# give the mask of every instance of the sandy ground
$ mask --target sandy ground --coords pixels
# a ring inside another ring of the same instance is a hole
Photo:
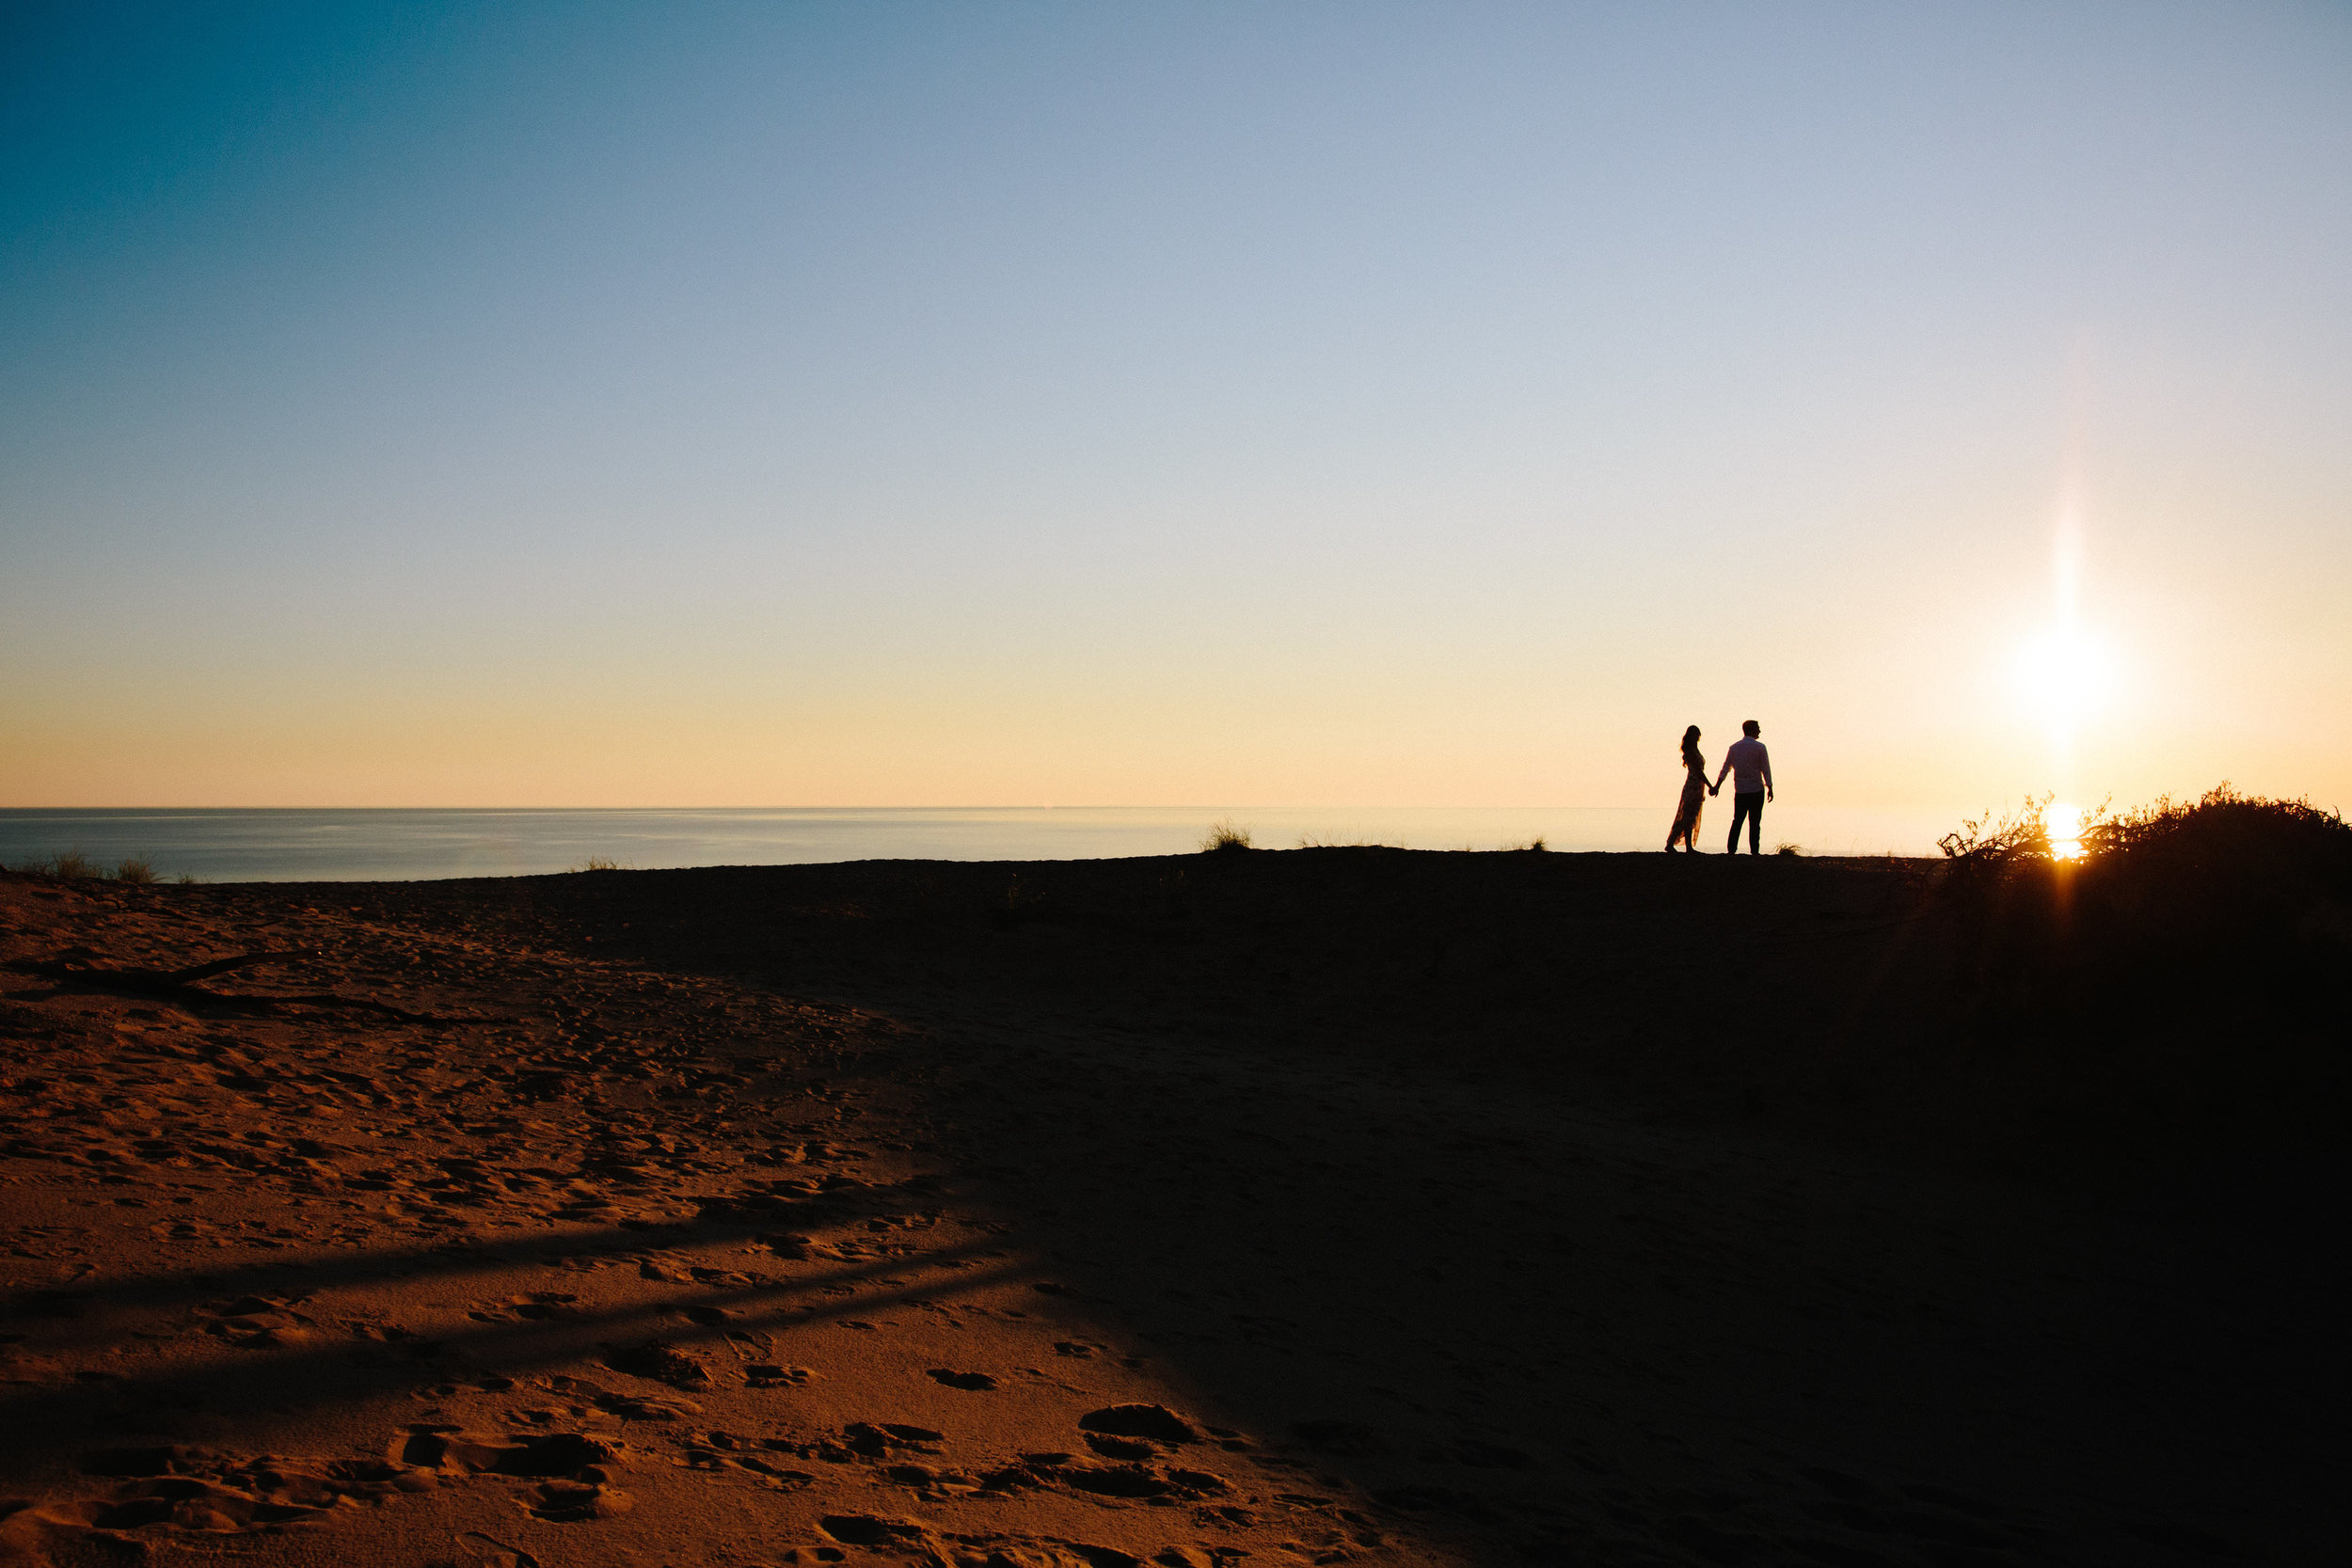
[[[1337,852],[1017,868],[919,865],[628,874],[451,884],[143,889],[0,878],[0,1561],[473,1564],[1564,1562],[1894,1565],[2346,1561],[2343,1209],[2328,1163],[2104,1172],[1954,1158],[1972,1121],[1926,1114],[1984,1076],[1885,1065],[1934,1021],[1917,875],[1899,865],[1691,865],[1640,857],[1371,856]]]

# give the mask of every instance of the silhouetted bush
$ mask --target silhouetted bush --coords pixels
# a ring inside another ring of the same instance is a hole
[[[2137,812],[2085,826],[2080,861],[2055,860],[2039,801],[2016,818],[1973,822],[1943,843],[1951,863],[1947,885],[1961,908],[1966,953],[1987,1002],[2065,1015],[2072,1023],[2185,1023],[2224,1006],[2241,1020],[2352,1018],[2342,978],[2352,962],[2352,825],[2306,802],[2241,796],[2225,784],[2191,804],[2164,800]]]
[[[2352,824],[2303,802],[2240,796],[2225,784],[2190,805],[2165,801],[2088,831],[2085,841],[2088,860],[2078,878],[2074,942],[2081,961],[2105,980],[2143,988],[2144,1000],[2157,1006],[2185,990],[2256,988],[2261,1001],[2345,1009],[2342,980],[2352,955]]]
[[[1994,818],[1990,812],[1981,817],[1963,820],[1961,828],[1939,838],[1938,847],[1951,863],[1948,884],[1973,889],[2004,877],[2019,863],[2050,860],[2052,846],[2043,816],[2052,797],[2029,798],[2018,812]]]

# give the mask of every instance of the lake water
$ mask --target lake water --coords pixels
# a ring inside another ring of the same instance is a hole
[[[105,865],[143,857],[166,879],[187,873],[206,881],[414,879],[560,873],[597,857],[634,868],[835,862],[872,859],[1041,860],[1155,855],[1194,851],[1211,825],[1224,819],[1248,828],[1262,847],[1367,842],[1419,848],[1502,848],[1542,837],[1553,850],[1657,851],[1672,812],[1649,808],[1194,808],[498,810],[0,809],[0,863],[11,866],[75,849]],[[1933,853],[1933,838],[1953,824],[1923,815],[1774,806],[1767,814],[1766,848],[1787,839],[1816,854]],[[1718,849],[1729,822],[1729,799],[1711,804],[1702,843]]]

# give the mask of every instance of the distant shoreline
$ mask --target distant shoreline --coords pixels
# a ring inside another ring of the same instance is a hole
[[[702,865],[841,863],[867,860],[1070,861],[1189,853],[1220,819],[1248,831],[1260,847],[1371,843],[1422,849],[1502,849],[1541,839],[1556,852],[1661,849],[1672,801],[1654,806],[1522,808],[962,807],[789,808],[0,808],[0,866],[76,852],[106,864],[135,856],[167,880],[184,874],[208,881],[398,881],[551,874],[598,862],[653,870]],[[1813,855],[1928,854],[1955,819],[1943,813],[1774,806],[1765,821],[1765,847],[1792,841]],[[1710,810],[1699,842],[1719,848],[1729,812]]]

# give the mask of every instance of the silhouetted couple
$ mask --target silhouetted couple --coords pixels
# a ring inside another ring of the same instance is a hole
[[[1726,852],[1736,854],[1741,824],[1747,825],[1751,855],[1760,854],[1760,826],[1764,804],[1773,797],[1769,753],[1759,738],[1761,725],[1752,719],[1743,723],[1743,738],[1730,746],[1713,783],[1708,783],[1699,743],[1702,732],[1694,725],[1687,729],[1680,747],[1687,776],[1666,847],[1669,853],[1680,843],[1687,852],[1695,852],[1695,838],[1707,797],[1719,793],[1724,775],[1734,778],[1735,806]]]

